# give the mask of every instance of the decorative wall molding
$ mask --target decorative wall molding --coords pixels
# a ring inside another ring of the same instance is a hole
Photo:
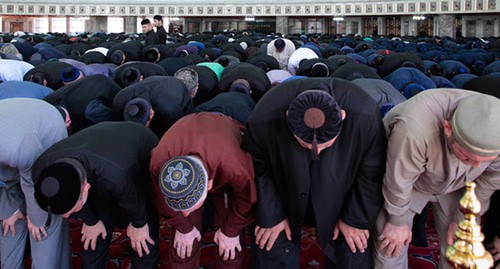
[[[4,0],[0,5],[0,15],[55,16],[127,16],[150,17],[157,14],[174,17],[221,17],[266,16],[353,16],[412,15],[459,14],[494,13],[500,13],[500,0],[433,0],[416,2],[412,1],[366,1],[362,3],[356,2],[337,1],[333,3],[322,3],[307,1],[300,3],[288,2],[281,5],[261,3],[249,4],[253,1],[244,1],[248,4],[225,4],[217,2],[212,5],[210,0],[201,5],[195,4],[182,5],[168,4],[149,4],[156,2],[152,0],[140,5],[136,3],[145,1],[134,1],[134,4],[126,4],[127,1],[115,1],[122,4],[97,4],[94,0],[92,5],[81,1],[77,4],[73,3],[60,4],[56,2],[44,3],[22,3],[23,1]],[[108,0],[106,3],[113,1]]]

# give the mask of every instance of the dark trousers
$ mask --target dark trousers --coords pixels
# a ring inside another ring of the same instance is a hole
[[[113,235],[113,227],[118,225],[123,220],[120,207],[108,205],[109,209],[105,211],[109,214],[103,215],[100,219],[104,224],[106,229],[107,235],[106,239],[103,240],[101,236],[99,236],[97,242],[95,251],[90,248],[84,252],[82,268],[99,269],[106,269],[109,257],[108,256],[108,251]],[[132,251],[131,263],[133,268],[141,269],[144,268],[156,268],[159,260],[159,218],[157,213],[151,205],[150,208],[150,219],[148,223],[150,236],[155,243],[155,245],[147,244],[150,254],[146,255],[143,250],[143,257],[138,256],[137,252]]]
[[[225,208],[223,197],[215,196],[211,196],[205,201],[205,205],[199,209],[191,213],[188,217],[191,223],[193,223],[203,236],[203,229],[202,228],[204,220],[204,216],[210,218],[210,214],[204,214],[205,211],[212,206],[207,206],[207,203],[213,202],[213,205],[215,216],[214,220],[216,228],[222,226],[229,210]],[[175,229],[171,227],[172,234],[172,238],[169,242],[168,247],[169,258],[171,262],[172,269],[198,269],[200,265],[201,250],[199,241],[194,240],[192,253],[190,257],[182,259],[178,256],[173,246],[175,233]],[[217,256],[215,262],[215,268],[222,269],[241,269],[243,265],[243,255],[241,251],[237,251],[236,255],[234,260],[223,261],[223,257],[219,256],[217,251]],[[240,243],[243,247],[242,239],[244,234],[240,232]],[[206,223],[205,223],[207,225],[211,225]]]
[[[250,268],[255,269],[298,269],[300,266],[300,242],[289,241],[283,231],[278,237],[272,249],[269,251],[259,248],[255,243],[254,239],[252,244]],[[362,253],[358,252],[352,253],[346,243],[342,234],[339,234],[339,238],[334,241],[331,238],[326,245],[322,246],[324,254],[324,269],[334,268],[343,269],[373,269],[372,252],[373,244],[369,238],[368,248]]]

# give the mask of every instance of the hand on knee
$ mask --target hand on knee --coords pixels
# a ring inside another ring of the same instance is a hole
[[[382,234],[377,238],[378,242],[378,248],[380,252],[383,252],[386,257],[398,257],[401,253],[404,246],[408,246],[411,240],[412,236],[411,230],[408,225],[398,226],[393,225],[386,221]]]

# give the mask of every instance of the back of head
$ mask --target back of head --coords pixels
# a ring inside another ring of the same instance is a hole
[[[260,68],[266,72],[268,72],[270,69],[269,65],[264,61],[260,61],[256,63],[255,62],[255,66],[259,67]]]
[[[280,50],[284,49],[284,48],[286,45],[285,41],[283,39],[279,38],[275,40],[274,45],[276,49]]]
[[[287,110],[287,121],[289,128],[294,135],[307,143],[311,144],[312,156],[314,161],[318,159],[317,150],[319,144],[330,141],[338,135],[342,126],[342,116],[341,109],[334,97],[325,91],[317,90],[306,90],[293,99]]]
[[[44,85],[44,83],[46,80],[46,79],[43,73],[39,72],[29,76],[27,80],[28,81],[42,85]]]
[[[347,80],[352,81],[356,79],[363,78],[364,78],[364,75],[362,73],[358,72],[353,72],[349,74],[344,78]]]
[[[63,83],[69,83],[75,81],[80,77],[81,73],[81,72],[78,68],[71,66],[73,67],[67,67],[62,70],[60,76],[60,78]]]
[[[121,50],[114,50],[110,57],[112,63],[119,66],[120,65],[125,61],[126,57],[125,58],[125,53]]]
[[[159,61],[161,57],[161,53],[159,49],[155,47],[150,47],[152,48],[147,49],[145,53],[145,57],[146,61],[155,63]]]
[[[321,62],[316,62],[318,63],[313,64],[311,68],[310,76],[313,77],[328,77],[330,73],[328,66],[326,64]]]
[[[404,61],[401,65],[401,67],[406,67],[417,68],[416,64],[410,61]]]
[[[429,69],[430,76],[431,75],[438,76],[442,76],[444,73],[444,71],[441,65],[437,64],[432,65]]]
[[[128,101],[124,108],[123,113],[123,118],[127,121],[131,121],[139,123],[143,125],[146,125],[150,115],[151,107],[150,103],[146,100],[142,98],[135,98],[129,101]]]
[[[454,137],[461,146],[469,152],[477,155],[486,157],[500,155],[500,99],[489,95],[479,94],[463,98],[458,104],[456,109],[453,114],[451,119],[452,131]]]
[[[164,164],[162,168],[158,179],[160,188],[166,203],[171,209],[178,211],[187,210],[194,207],[199,202],[207,188],[208,182],[208,174],[203,164],[198,158],[191,156],[179,156],[171,159]]]
[[[120,76],[120,80],[121,84],[125,87],[133,84],[136,82],[140,81],[141,73],[137,68],[133,67],[125,67],[123,71],[121,72]]]
[[[62,158],[49,165],[41,171],[39,176],[35,180],[35,194],[34,194],[37,204],[44,210],[54,214],[60,215],[66,213],[72,209],[79,199],[82,187],[86,177],[85,169],[81,163],[75,159],[69,158]]]
[[[474,71],[478,74],[482,74],[483,71],[486,66],[486,63],[482,60],[479,59],[475,61],[474,62],[472,66]]]
[[[199,81],[199,77],[197,72],[193,69],[188,67],[184,67],[175,72],[174,77],[175,77],[183,82],[191,95],[195,91],[197,86],[198,86]]]
[[[287,119],[288,125],[293,134],[308,143],[312,143],[315,135],[318,143],[324,143],[336,137],[340,131],[342,124],[341,110],[335,98],[325,91],[317,90],[307,90],[298,95],[290,104],[287,111]]]
[[[402,91],[403,96],[408,99],[425,90],[426,90],[423,86],[417,83],[411,83],[407,85],[406,86]]]
[[[237,80],[233,81],[229,89],[230,93],[231,91],[238,92],[249,95],[251,94],[251,86],[249,82],[247,80],[243,79],[235,79]]]

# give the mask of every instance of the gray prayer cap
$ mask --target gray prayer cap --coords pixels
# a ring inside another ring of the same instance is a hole
[[[454,137],[463,148],[472,153],[481,156],[494,156],[500,154],[500,99],[489,95],[480,94],[467,97],[460,101],[451,119]]]

